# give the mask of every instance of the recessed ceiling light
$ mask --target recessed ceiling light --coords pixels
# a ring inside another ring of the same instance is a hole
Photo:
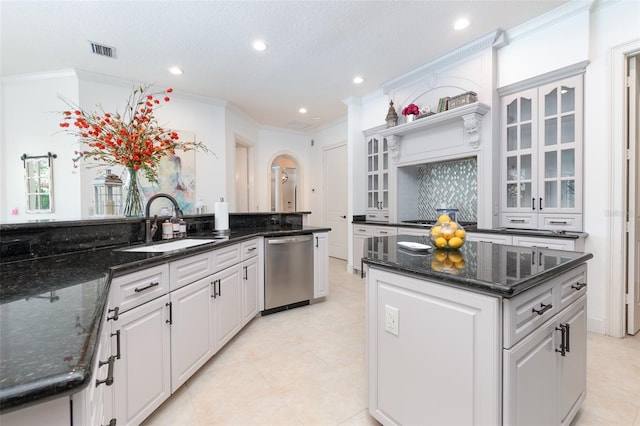
[[[298,110],[300,114],[305,114],[307,113],[307,109],[303,107]]]
[[[266,50],[267,46],[265,42],[261,40],[255,40],[253,44],[253,48],[258,51],[262,51]]]
[[[460,18],[454,22],[454,29],[457,30],[461,30],[468,27],[470,25],[470,21],[466,18]]]
[[[361,76],[357,76],[353,78],[353,83],[358,84],[362,84],[364,82],[364,78]]]
[[[322,119],[319,117],[314,117],[313,120],[315,121],[319,121]]]
[[[183,74],[183,70],[180,68],[176,66],[172,66],[174,67],[170,67],[169,70],[170,73],[175,75],[179,75]]]

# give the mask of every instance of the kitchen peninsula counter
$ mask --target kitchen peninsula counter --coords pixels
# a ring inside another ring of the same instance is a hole
[[[108,297],[111,278],[135,271],[261,236],[295,235],[330,231],[327,227],[279,226],[231,229],[228,239],[164,253],[132,252],[121,251],[129,244],[124,244],[1,263],[0,270],[0,412],[6,412],[51,399],[75,393],[83,389],[91,376],[95,347]],[[191,238],[213,238],[211,231],[187,236]]]
[[[367,239],[362,257],[366,268],[366,305],[368,404],[369,414],[384,425],[417,424],[570,424],[586,395],[586,337],[587,261],[594,256],[586,253],[468,241],[457,251],[429,250],[421,251],[404,248],[399,242],[429,244],[426,237],[400,235]]]

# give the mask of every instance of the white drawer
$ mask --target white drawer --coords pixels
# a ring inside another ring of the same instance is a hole
[[[555,303],[553,289],[553,283],[551,282],[533,288],[510,299],[504,299],[503,320],[504,325],[503,346],[507,349],[511,347],[556,314],[559,310],[559,306]]]
[[[509,228],[536,229],[537,229],[537,213],[533,213],[529,214],[525,213],[503,213],[501,216],[501,226]]]
[[[582,231],[582,215],[577,214],[573,215],[544,214],[543,214],[538,215],[539,228],[547,230],[568,231],[575,231],[579,232]]]
[[[170,290],[172,291],[212,274],[214,271],[214,265],[212,252],[208,252],[177,260],[169,263],[170,273]]]
[[[373,229],[373,236],[388,236],[397,235],[397,228],[395,227],[377,227]]]
[[[568,272],[562,276],[558,283],[559,288],[557,292],[558,294],[559,305],[561,310],[568,306],[580,297],[587,292],[587,265],[585,264],[573,270]]]
[[[120,313],[124,312],[169,292],[169,268],[168,264],[163,264],[112,279],[110,292],[111,296],[111,304],[113,308],[118,308]]]
[[[553,238],[537,237],[514,235],[512,239],[514,245],[524,247],[539,247],[560,250],[573,251],[575,246],[575,240],[563,238]]]
[[[258,254],[258,243],[259,243],[257,239],[252,240],[248,241],[242,243],[241,246],[242,256],[242,260],[245,260],[254,257]]]
[[[512,236],[503,234],[482,233],[478,233],[468,232],[466,236],[467,241],[484,242],[494,243],[497,244],[512,245]]]
[[[235,244],[233,245],[213,250],[213,271],[216,272],[220,271],[240,262],[242,259],[242,255],[241,244]]]

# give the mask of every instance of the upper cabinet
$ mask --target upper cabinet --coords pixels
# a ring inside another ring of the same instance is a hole
[[[582,231],[582,164],[583,130],[583,78],[581,74],[535,88],[504,96],[501,101],[501,195],[502,203],[501,226],[516,228]]]
[[[367,202],[366,218],[371,221],[388,222],[389,217],[389,147],[387,139],[377,134],[366,136]]]

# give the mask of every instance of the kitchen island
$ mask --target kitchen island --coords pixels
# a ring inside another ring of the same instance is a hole
[[[363,260],[367,268],[367,357],[369,414],[384,424],[567,424],[571,422],[584,398],[586,390],[586,262],[592,254],[531,247],[520,247],[469,241],[458,251],[410,250],[397,244],[402,241],[429,244],[426,237],[402,235],[366,240]]]
[[[111,365],[106,379],[106,364],[97,356],[101,335],[118,342],[113,349],[120,361],[120,336],[103,329],[106,321],[119,314],[108,306],[116,282],[146,271],[168,269],[168,265],[187,267],[185,274],[193,274],[191,259],[210,261],[216,253],[240,253],[237,249],[247,247],[248,256],[242,255],[242,260],[263,251],[255,245],[265,237],[276,236],[326,233],[329,229],[297,225],[279,224],[271,226],[232,229],[226,238],[193,247],[166,252],[139,252],[122,250],[142,244],[124,244],[119,241],[114,245],[50,255],[43,254],[27,259],[7,262],[5,255],[0,269],[0,318],[2,326],[0,334],[0,413],[14,415],[13,411],[57,401],[67,416],[69,409],[69,395],[80,394],[95,377],[96,365],[104,366],[104,376],[98,377],[102,383],[110,387]],[[144,287],[131,288],[131,298],[146,294],[152,294],[164,284],[162,279]],[[251,273],[241,265],[262,265],[261,255],[239,265],[237,275],[246,280]],[[189,238],[203,238],[211,241],[211,231],[189,234]],[[7,238],[2,242],[11,247],[26,245],[20,241]],[[50,416],[44,424],[62,424]],[[125,305],[131,299],[125,299],[120,310],[120,317]],[[116,373],[122,374],[122,367],[116,366]],[[255,296],[250,302],[259,307]],[[206,300],[214,300],[213,296],[206,295]],[[219,282],[217,297],[222,290]],[[78,234],[77,230],[64,235]],[[240,329],[234,326],[234,332]]]

